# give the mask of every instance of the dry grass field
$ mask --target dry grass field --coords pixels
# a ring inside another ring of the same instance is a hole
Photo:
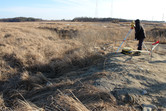
[[[110,90],[103,90],[96,85],[96,81],[102,78],[106,78],[112,74],[116,75],[116,72],[107,70],[105,69],[111,64],[107,64],[109,58],[111,58],[110,54],[115,52],[122,41],[130,29],[130,23],[110,23],[70,22],[22,22],[20,23],[0,23],[0,110],[5,111],[78,111],[136,111],[140,109],[140,107],[136,107],[136,104],[130,102],[130,103],[117,98]],[[145,41],[152,42],[159,40],[162,44],[166,43],[166,24],[143,23],[147,37]],[[129,36],[127,43],[126,41],[122,47],[127,46],[137,49],[137,41],[134,41],[134,30]],[[159,105],[156,107],[166,108],[166,106]],[[159,104],[165,100],[157,101]],[[158,104],[151,100],[150,101],[156,105]],[[166,81],[165,76],[162,81]]]

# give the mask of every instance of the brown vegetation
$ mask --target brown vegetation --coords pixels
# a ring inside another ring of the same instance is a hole
[[[113,47],[119,45],[119,39],[123,39],[129,29],[129,23],[121,23],[117,24],[111,23],[78,23],[74,22],[64,23],[60,22],[54,23],[40,22],[30,23],[0,23],[0,68],[1,66],[0,75],[0,89],[1,93],[0,98],[0,110],[9,110],[26,111],[28,110],[51,111],[55,110],[60,111],[86,111],[90,110],[94,111],[109,110],[117,111],[121,110],[125,111],[134,110],[134,107],[124,106],[118,106],[118,102],[112,94],[108,92],[99,90],[93,85],[94,83],[93,79],[104,77],[108,72],[97,72],[88,76],[84,76],[91,67],[96,66],[102,69],[105,58],[112,51],[116,51]],[[156,37],[151,36],[156,30],[153,33],[153,27],[146,23],[145,28],[152,31],[147,38],[153,39]],[[135,37],[133,32],[128,39],[132,40]],[[132,43],[127,45],[133,46],[133,41]],[[160,35],[165,39],[165,35]]]

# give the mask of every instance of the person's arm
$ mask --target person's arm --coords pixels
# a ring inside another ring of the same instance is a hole
[[[135,28],[135,39],[138,40],[138,30],[139,29]]]
[[[143,35],[145,39],[146,37],[146,36],[144,28],[142,27]]]

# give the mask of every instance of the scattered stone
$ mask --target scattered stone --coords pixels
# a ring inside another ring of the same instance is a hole
[[[46,84],[46,86],[49,86],[54,85],[52,83],[48,81]]]
[[[122,102],[126,104],[132,104],[136,103],[136,102],[135,98],[133,94],[129,94],[128,92],[123,91],[119,91],[115,90],[117,91],[112,92],[116,99],[117,99]]]
[[[149,93],[145,90],[143,90],[142,93],[142,95],[145,95]]]
[[[142,111],[152,111],[152,108],[146,107],[144,107]]]
[[[147,104],[142,104],[141,106],[143,110],[141,111],[152,111],[157,110],[157,107],[155,105]]]

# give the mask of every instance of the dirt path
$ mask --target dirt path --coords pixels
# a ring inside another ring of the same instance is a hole
[[[124,55],[120,53],[116,54],[110,54],[107,58],[105,64],[105,71],[108,71],[112,73],[105,78],[101,78],[97,80],[96,81],[96,86],[101,89],[104,90],[108,91],[114,94],[119,99],[123,101],[123,96],[127,94],[131,95],[131,97],[135,99],[131,103],[135,105],[147,104],[154,105],[157,107],[166,108],[166,60],[166,56],[163,54],[161,54],[161,51],[165,51],[166,46],[165,45],[161,45],[157,48],[161,50],[158,52],[153,53],[153,57],[151,59],[150,55],[149,55],[145,53],[140,56],[132,56]]]

